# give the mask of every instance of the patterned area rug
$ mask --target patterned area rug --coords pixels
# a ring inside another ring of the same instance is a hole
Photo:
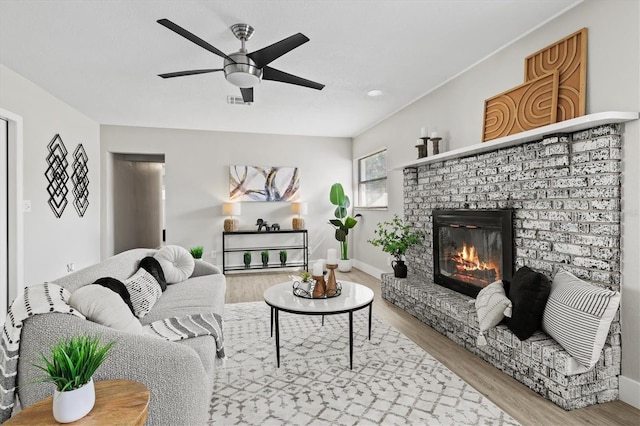
[[[210,424],[221,425],[391,425],[404,424],[427,425],[518,425],[516,421],[435,359],[387,323],[374,316],[371,341],[367,340],[368,308],[354,313],[354,347],[353,370],[349,370],[348,314],[325,316],[325,325],[321,326],[321,317],[280,313],[281,368],[276,368],[275,339],[270,337],[270,308],[262,302],[225,305],[225,336],[227,359],[224,365],[217,365],[216,384],[210,408]]]

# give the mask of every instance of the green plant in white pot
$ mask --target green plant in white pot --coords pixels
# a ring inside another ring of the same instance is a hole
[[[92,376],[106,358],[109,351],[115,342],[109,342],[103,346],[97,336],[85,336],[81,335],[66,340],[62,340],[51,348],[50,360],[41,353],[42,365],[34,364],[34,366],[44,371],[47,375],[42,381],[54,383],[56,387],[53,400],[53,416],[59,423],[67,423],[75,421],[83,417],[90,412],[95,403],[95,390]]]
[[[340,243],[340,258],[338,262],[338,270],[342,272],[347,272],[351,270],[351,261],[348,256],[348,231],[356,226],[357,220],[348,215],[348,210],[350,203],[349,197],[345,195],[343,187],[340,183],[335,183],[331,186],[330,193],[330,202],[337,207],[334,212],[335,219],[330,219],[329,223],[335,227],[335,239]]]

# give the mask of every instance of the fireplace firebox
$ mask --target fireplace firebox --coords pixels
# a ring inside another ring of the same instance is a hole
[[[511,280],[513,272],[513,259],[512,210],[433,210],[433,248],[434,282],[475,298],[479,291],[496,280]]]

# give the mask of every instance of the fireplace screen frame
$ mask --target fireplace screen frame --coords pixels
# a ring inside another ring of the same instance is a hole
[[[479,286],[452,279],[440,273],[440,249],[439,245],[440,227],[455,225],[460,226],[461,222],[466,223],[468,229],[484,228],[489,229],[499,229],[501,233],[502,252],[502,280],[510,281],[513,275],[514,261],[513,218],[513,209],[487,210],[475,210],[463,209],[453,210],[437,209],[432,212],[433,226],[433,250],[434,282],[448,288],[475,298],[481,289]]]

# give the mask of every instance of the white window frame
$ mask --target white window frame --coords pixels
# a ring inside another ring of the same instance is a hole
[[[367,153],[359,156],[353,160],[354,181],[355,185],[354,192],[355,193],[354,208],[360,210],[388,210],[388,186],[387,184],[389,175],[388,174],[388,167],[387,172],[384,178],[385,184],[385,189],[387,194],[386,201],[386,205],[377,207],[363,206],[361,203],[360,184],[361,186],[360,175],[360,162],[364,159],[384,151],[386,159],[388,159],[388,148],[384,146]]]

